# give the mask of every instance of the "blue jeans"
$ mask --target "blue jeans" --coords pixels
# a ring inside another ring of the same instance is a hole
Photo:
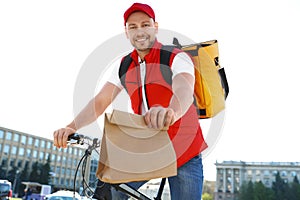
[[[179,168],[178,167],[177,176],[169,177],[168,180],[170,188],[171,198],[173,200],[181,200],[185,199],[192,200],[200,200],[202,196],[203,178],[203,170],[202,159],[201,154],[193,158],[185,164]],[[112,192],[112,196],[114,200],[127,200],[128,196],[121,192],[119,192],[113,189]],[[137,189],[147,182],[132,182],[127,184],[136,189]]]

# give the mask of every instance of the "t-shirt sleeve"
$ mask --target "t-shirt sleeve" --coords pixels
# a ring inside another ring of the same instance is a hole
[[[115,60],[110,67],[112,68],[112,71],[108,79],[108,83],[109,82],[117,86],[118,88],[123,89],[123,85],[121,83],[119,76],[119,71],[120,65],[122,58],[118,58],[120,59]]]
[[[172,63],[172,67],[173,77],[171,78],[174,78],[177,74],[182,73],[186,73],[191,74],[194,78],[194,66],[193,62],[191,58],[187,53],[183,52],[182,52],[180,53],[179,53],[175,56],[173,61]]]

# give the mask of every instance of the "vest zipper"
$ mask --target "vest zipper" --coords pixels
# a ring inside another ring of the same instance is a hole
[[[144,87],[143,85],[144,89],[145,98],[147,98],[145,100],[147,104],[146,107],[147,105],[147,110],[151,109],[149,108],[149,104],[147,96],[146,88],[146,84],[147,70],[147,63],[145,58],[144,57],[145,69],[144,83]]]

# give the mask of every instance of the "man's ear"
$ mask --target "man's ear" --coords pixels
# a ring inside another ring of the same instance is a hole
[[[158,31],[158,23],[156,22],[154,22],[155,32],[157,35]]]

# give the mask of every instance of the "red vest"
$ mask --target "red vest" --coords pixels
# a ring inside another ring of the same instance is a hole
[[[169,127],[168,133],[176,153],[177,159],[177,166],[179,167],[204,150],[207,146],[204,140],[198,119],[195,105],[193,103],[184,115],[184,116],[174,123],[173,125]],[[149,108],[153,106],[159,105],[163,107],[168,107],[171,98],[173,94],[171,86],[163,75],[163,70],[170,70],[169,66],[160,66],[160,51],[162,44],[156,41],[149,53],[145,56],[144,60],[146,64],[145,93]],[[132,61],[125,75],[125,87],[130,97],[133,111],[137,114],[141,114],[142,98],[142,88],[140,76],[140,68],[138,60],[138,55],[135,49],[131,54]],[[170,67],[175,55],[181,51],[175,48],[170,58]]]

